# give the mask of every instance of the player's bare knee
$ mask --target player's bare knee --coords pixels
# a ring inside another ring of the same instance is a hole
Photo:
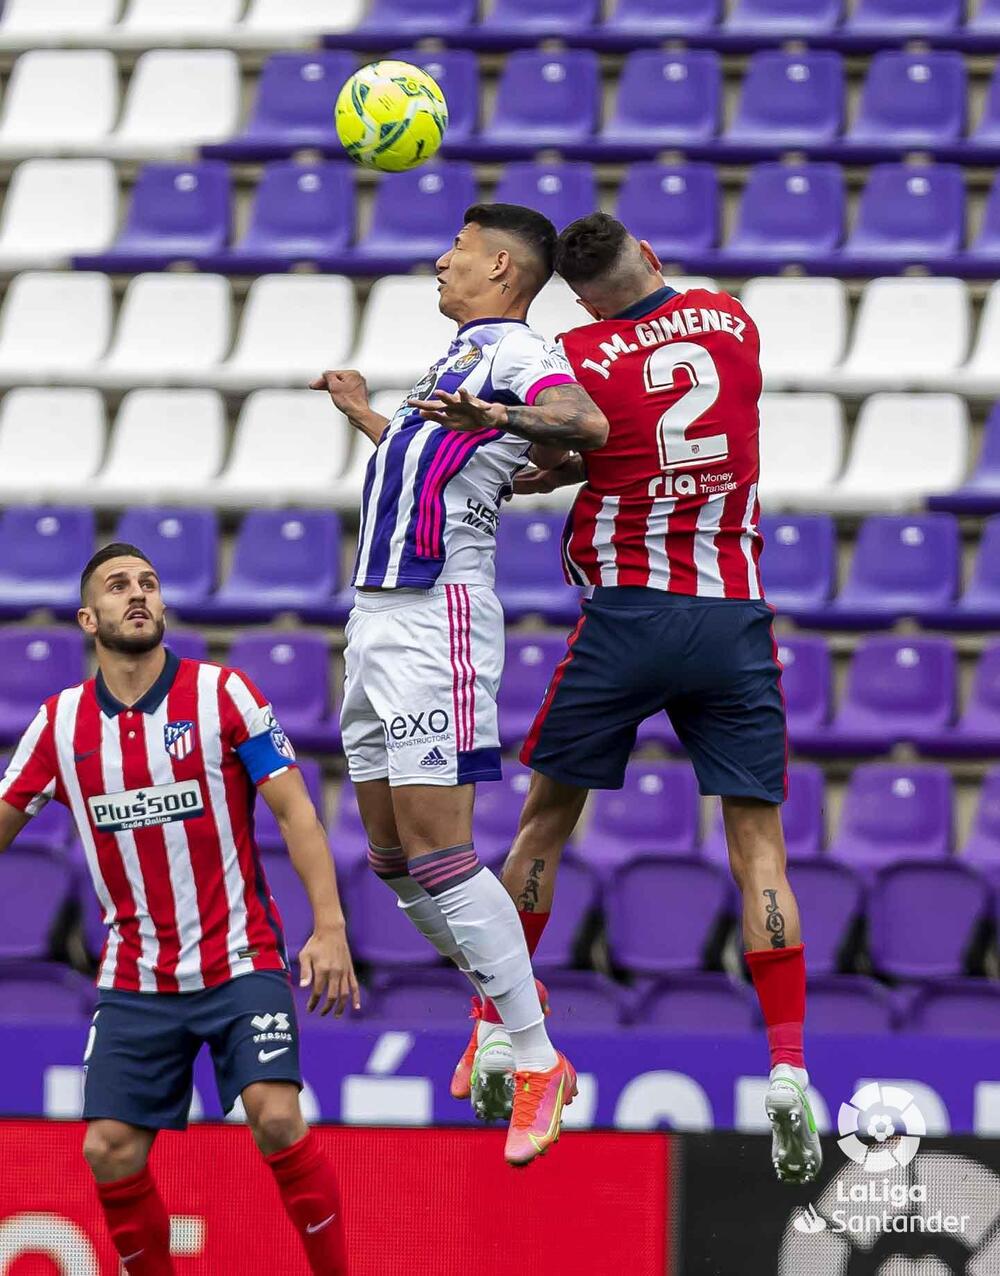
[[[259,1148],[265,1156],[292,1146],[305,1136],[307,1128],[299,1112],[283,1108],[264,1108],[252,1123],[253,1136]]]
[[[109,1182],[138,1173],[145,1165],[149,1149],[149,1140],[140,1132],[129,1128],[117,1122],[92,1122],[87,1129],[83,1146],[83,1155],[96,1179],[102,1182]]]

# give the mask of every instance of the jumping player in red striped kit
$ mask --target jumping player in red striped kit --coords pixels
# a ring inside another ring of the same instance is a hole
[[[116,1249],[131,1276],[172,1274],[169,1218],[146,1162],[159,1129],[185,1129],[191,1100],[193,1062],[203,1043],[210,1048],[222,1105],[227,1112],[241,1099],[256,1142],[268,1164],[313,1273],[342,1276],[348,1272],[337,1178],[302,1120],[296,1015],[280,918],[252,834],[255,788],[274,812],[313,909],[315,929],[299,955],[302,985],[310,987],[309,1009],[342,1010],[359,999],[329,847],[295,762],[295,753],[262,693],[240,671],[177,657],[163,645],[165,609],[155,568],[135,545],[113,544],[96,553],[82,573],[79,625],[96,643],[98,675],[48,699],[28,726],[0,783],[0,852],[50,799],[70,807],[109,930],[97,977],[99,996],[85,1051],[84,1150]]]
[[[502,879],[518,907],[531,951],[549,918],[559,860],[591,788],[621,789],[639,723],[665,710],[694,765],[702,794],[720,795],[732,869],[743,896],[743,943],[768,1032],[772,1068],[766,1108],[773,1130],[772,1160],[782,1181],[809,1182],[819,1170],[823,1155],[806,1091],[803,1045],[805,966],[796,902],[786,876],[780,806],[787,794],[785,713],[770,610],[763,600],[760,575],[758,405],[762,384],[757,327],[736,298],[699,288],[680,294],[665,284],[656,255],[614,219],[598,212],[564,229],[557,245],[557,267],[595,322],[562,335],[562,345],[574,374],[610,422],[604,446],[514,480],[515,491],[529,492],[582,483],[566,527],[562,552],[568,581],[593,587],[520,756],[535,773]],[[465,402],[448,420],[458,430],[490,428],[494,408]],[[550,450],[565,441],[559,422],[535,422],[523,436]]]

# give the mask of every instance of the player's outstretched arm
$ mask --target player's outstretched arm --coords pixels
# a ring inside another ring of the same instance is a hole
[[[6,801],[0,798],[0,852],[5,851],[28,822],[30,817]]]
[[[349,1004],[360,1010],[360,993],[347,940],[345,919],[339,896],[334,865],[324,831],[298,769],[290,769],[272,777],[259,790],[275,816],[288,849],[290,858],[307,891],[314,917],[313,933],[299,954],[301,987],[312,986],[307,1008],[311,1011],[322,1002],[321,1015],[333,1011],[339,1017]]]
[[[370,406],[367,383],[361,373],[355,370],[327,370],[310,384],[309,389],[328,392],[335,406],[346,416],[353,427],[377,444],[388,424],[388,419],[373,410]]]
[[[411,406],[419,410],[424,418],[460,431],[473,432],[483,429],[501,429],[542,446],[579,452],[597,449],[606,442],[609,428],[607,419],[580,384],[571,382],[552,385],[541,391],[532,406],[488,402],[471,395],[460,387],[456,395],[438,389],[431,400],[408,399]]]

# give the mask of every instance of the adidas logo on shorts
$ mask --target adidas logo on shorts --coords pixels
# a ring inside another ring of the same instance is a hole
[[[447,765],[447,759],[440,749],[436,747],[428,752],[421,761],[419,765],[424,768],[433,769],[439,768]]]

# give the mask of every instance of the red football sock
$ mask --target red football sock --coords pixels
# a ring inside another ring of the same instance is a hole
[[[526,940],[529,956],[533,957],[549,919],[551,913],[527,912],[519,910],[518,914]],[[492,1000],[485,997],[481,1017],[484,1022],[495,1024],[501,1024],[502,1020]]]
[[[782,1063],[804,1069],[803,1032],[805,1013],[806,977],[803,944],[780,949],[753,950],[745,954],[765,1022],[772,1067]]]
[[[97,1193],[116,1249],[130,1276],[173,1276],[175,1269],[170,1256],[170,1226],[169,1217],[147,1166],[138,1173],[112,1182],[96,1184]]]
[[[309,1133],[291,1147],[265,1157],[273,1173],[286,1210],[302,1241],[311,1272],[328,1276],[348,1276],[347,1254],[340,1194],[334,1171],[321,1151],[313,1132]]]

